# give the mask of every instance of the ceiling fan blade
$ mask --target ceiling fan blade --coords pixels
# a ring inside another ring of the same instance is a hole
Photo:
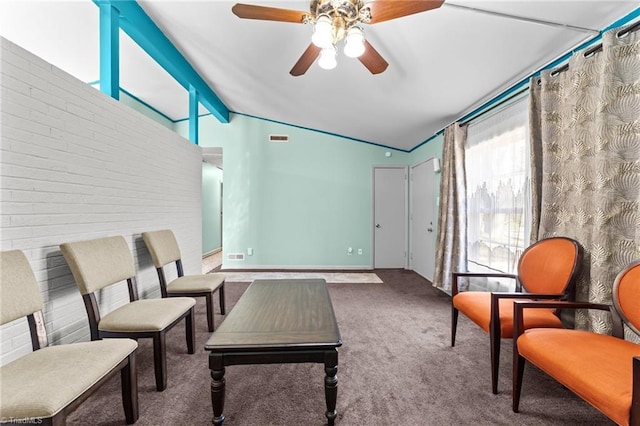
[[[443,4],[444,0],[414,0],[410,1],[392,0],[379,0],[368,3],[372,17],[369,23],[373,24],[397,18],[430,10],[438,8]]]
[[[237,16],[241,18],[248,19],[266,20],[287,22],[302,23],[305,16],[309,15],[309,13],[301,11],[277,8],[237,3],[232,8],[232,12]]]
[[[321,50],[320,48],[311,43],[293,67],[289,73],[293,76],[299,76],[304,74],[310,67],[318,56]]]
[[[377,74],[381,73],[387,69],[388,65],[386,61],[368,41],[365,41],[365,52],[360,56],[358,58],[363,65],[373,74]]]

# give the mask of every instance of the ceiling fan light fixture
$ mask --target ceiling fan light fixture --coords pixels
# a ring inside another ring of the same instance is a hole
[[[357,58],[363,54],[365,50],[365,43],[364,33],[361,27],[354,25],[347,32],[345,40],[344,52],[346,56],[353,58]]]
[[[326,15],[320,15],[316,20],[314,28],[314,32],[312,36],[312,41],[315,46],[322,48],[327,48],[333,45],[333,28],[332,21],[330,17]]]
[[[321,49],[320,55],[318,61],[318,65],[323,69],[328,70],[333,69],[337,66],[336,53],[336,48],[332,45],[329,47]]]

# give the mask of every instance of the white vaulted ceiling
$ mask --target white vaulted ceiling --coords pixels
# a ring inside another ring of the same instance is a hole
[[[389,63],[388,70],[374,76],[357,60],[338,54],[338,66],[332,70],[322,70],[314,63],[304,76],[293,77],[288,72],[309,44],[313,28],[309,25],[241,19],[231,13],[232,1],[164,1],[139,1],[144,10],[231,111],[404,150],[411,150],[453,121],[461,117],[589,39],[617,20],[637,10],[640,1],[504,1],[446,0],[442,8],[365,27],[365,37]],[[34,1],[0,0],[0,34],[87,83],[99,80],[99,54],[98,7],[90,0],[66,1]],[[188,93],[125,34],[121,32],[120,87],[175,121],[188,117]],[[246,3],[308,11],[309,3],[305,1],[242,1]]]

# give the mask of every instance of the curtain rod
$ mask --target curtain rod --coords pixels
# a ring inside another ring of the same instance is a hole
[[[640,20],[632,25],[617,32],[616,37],[620,38],[625,36],[635,31],[640,29]],[[598,43],[592,47],[584,50],[583,57],[588,57],[598,52],[602,51],[603,45],[602,43]],[[556,69],[551,72],[551,76],[556,76],[561,73],[569,69],[569,64],[567,63],[562,66]],[[540,84],[541,80],[539,78],[536,83]]]
[[[480,116],[490,112],[498,107],[503,105],[529,89],[528,84],[524,87],[515,91],[506,97],[485,110],[478,113],[459,123],[460,127],[466,125]],[[627,35],[630,33],[640,29],[640,20],[632,25],[617,32],[616,36],[619,38]],[[583,54],[586,58],[602,50],[603,44],[599,43],[585,50]],[[569,69],[569,64],[567,63],[551,72],[551,76],[555,76]],[[537,84],[541,83],[541,79],[537,79]]]
[[[482,106],[461,118],[459,124],[461,126],[465,125],[482,115],[509,101],[520,94],[529,89],[528,79],[526,79],[517,84],[506,92],[513,91],[512,93],[508,93],[503,99],[493,99],[497,101],[485,110],[481,110]],[[625,28],[621,28],[617,33],[617,37],[623,37],[630,33],[640,29],[640,20]],[[584,55],[589,56],[602,49],[602,42],[585,50]],[[569,68],[568,63],[551,72],[554,76],[561,72],[565,71]],[[443,135],[445,128],[449,126],[445,126],[442,130],[433,135],[434,137],[442,133]],[[517,89],[519,85],[524,85],[524,87]],[[541,80],[537,79],[537,84],[540,84]],[[533,75],[529,77],[535,77]]]
[[[461,127],[468,124],[472,121],[492,111],[497,108],[502,106],[511,100],[515,98],[525,92],[529,90],[529,86],[525,85],[524,87],[519,90],[515,91],[508,96],[484,110],[475,115],[474,115],[463,121],[459,123],[460,128]]]

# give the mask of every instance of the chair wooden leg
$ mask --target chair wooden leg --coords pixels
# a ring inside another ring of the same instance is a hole
[[[520,356],[517,351],[517,348],[514,347],[514,357],[513,374],[512,397],[512,410],[517,413],[519,410],[519,404],[521,392],[523,376],[526,361],[525,361],[524,357]]]
[[[500,331],[494,331],[495,327],[492,324],[490,334],[491,358],[491,370],[492,390],[493,394],[498,394],[498,377],[500,354],[500,348],[501,340]]]
[[[219,295],[220,309],[221,315],[225,315],[226,314],[225,303],[225,297],[224,286],[224,282],[220,287],[218,291]]]
[[[59,413],[53,417],[38,419],[39,420],[39,424],[45,426],[61,426],[66,425],[66,414],[65,412],[61,412]]]
[[[451,330],[451,346],[454,347],[455,345],[456,334],[457,328],[458,317],[459,311],[455,308],[452,305]]]
[[[121,369],[121,377],[122,397],[126,421],[127,424],[133,424],[138,420],[139,416],[138,391],[137,380],[137,368],[135,351],[129,355],[127,365]]]
[[[166,375],[167,367],[166,353],[165,332],[159,332],[153,336],[154,356],[154,365],[156,385],[157,391],[165,391],[167,384],[167,379]]]
[[[185,318],[185,323],[187,347],[189,354],[194,354],[195,352],[194,344],[195,340],[194,313],[194,307],[192,307],[189,312]]]
[[[632,401],[630,417],[630,425],[640,425],[640,356],[635,356],[632,361]]]
[[[214,312],[213,293],[209,293],[205,295],[206,301],[207,321],[208,325],[208,329],[209,333],[214,331]]]

